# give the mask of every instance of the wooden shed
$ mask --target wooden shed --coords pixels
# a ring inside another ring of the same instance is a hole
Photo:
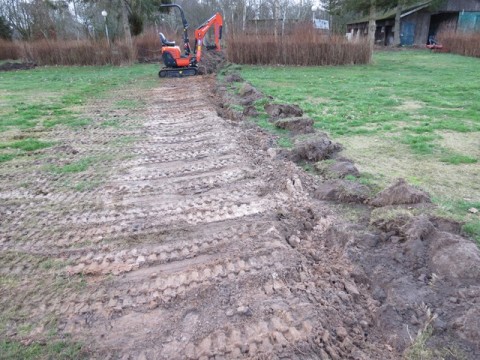
[[[431,1],[423,1],[407,7],[402,11],[401,20],[400,33],[401,44],[406,46],[427,44],[429,38],[436,36],[439,31],[448,29],[464,31],[480,31],[480,0],[447,0],[442,6],[435,8],[431,8]],[[376,26],[375,43],[378,45],[393,45],[395,19],[396,9],[390,9],[376,15]],[[366,36],[368,33],[368,18],[363,18],[347,24],[347,31],[351,37]]]

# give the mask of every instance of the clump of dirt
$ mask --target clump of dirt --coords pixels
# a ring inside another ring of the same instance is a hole
[[[316,162],[331,158],[335,153],[339,152],[342,148],[340,144],[332,141],[326,133],[319,132],[308,136],[297,138],[295,142],[294,147],[292,150],[292,159],[295,161],[301,161]]]
[[[228,83],[239,82],[244,82],[245,80],[239,75],[235,73],[232,74],[228,75],[227,75],[224,80]]]
[[[240,121],[244,119],[245,116],[250,117],[256,117],[259,113],[253,104],[257,100],[264,98],[263,94],[252,86],[244,81],[238,74],[230,74],[225,77],[224,83],[217,84],[215,88],[217,114],[221,117],[236,121]],[[232,82],[236,82],[241,83],[237,91],[229,91],[229,87]],[[238,106],[230,106],[233,105],[238,105],[243,107],[243,110],[238,110]]]
[[[283,129],[288,130],[292,132],[292,134],[302,134],[313,133],[314,131],[313,127],[314,121],[313,119],[304,117],[296,117],[292,118],[278,119],[275,123],[275,127]]]
[[[303,111],[298,105],[282,104],[265,104],[264,108],[267,114],[271,116],[272,118],[276,119],[280,118],[299,117],[303,116]]]
[[[370,219],[370,224],[388,234],[388,236],[384,239],[387,240],[391,236],[400,234],[401,230],[410,220],[413,216],[412,212],[406,209],[401,208],[389,207],[385,207],[381,208],[375,209],[371,212]]]
[[[327,160],[319,162],[314,165],[315,169],[323,178],[328,179],[342,179],[348,176],[360,177],[360,173],[352,161],[345,159],[340,160],[336,161]]]
[[[74,155],[79,153],[79,151],[78,150],[69,145],[60,145],[53,148],[52,147],[52,152],[56,153]]]
[[[246,116],[251,117],[255,117],[259,115],[259,113],[255,107],[251,105],[250,106],[246,106],[243,111],[243,115]]]
[[[425,192],[408,184],[404,179],[398,179],[396,183],[384,190],[379,193],[375,198],[371,200],[370,204],[374,206],[379,207],[390,205],[410,204],[429,203],[431,202],[429,195]]]
[[[0,71],[10,71],[23,70],[27,70],[35,68],[38,65],[34,63],[18,63],[10,62],[6,62],[0,65]]]
[[[314,197],[321,200],[335,201],[345,203],[362,203],[366,202],[370,195],[370,189],[366,186],[354,181],[350,181],[338,179],[339,180],[331,180],[323,182],[319,185],[317,187],[314,194]]]
[[[239,104],[245,106],[251,106],[255,101],[263,98],[264,97],[262,93],[255,89],[254,87],[247,83],[243,83],[238,92],[239,98],[240,96]]]

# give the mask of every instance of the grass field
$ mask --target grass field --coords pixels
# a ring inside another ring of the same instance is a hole
[[[136,65],[128,67],[44,67],[33,70],[0,73],[0,82],[2,86],[0,90],[0,162],[9,161],[18,156],[24,156],[33,151],[55,145],[55,139],[48,139],[48,130],[60,126],[67,126],[71,128],[83,127],[92,124],[94,114],[86,114],[83,107],[92,99],[98,100],[112,95],[108,92],[115,89],[143,87],[156,83],[156,65]],[[138,105],[128,100],[119,100],[118,107],[126,108]],[[107,119],[100,125],[105,126],[116,125],[115,120]],[[59,171],[74,171],[75,167],[70,167]]]
[[[376,52],[373,65],[336,67],[265,67],[243,66],[241,72],[243,77],[265,93],[273,96],[276,102],[298,103],[315,122],[316,128],[325,131],[345,146],[344,155],[354,159],[365,176],[384,186],[395,178],[402,177],[430,192],[434,200],[439,206],[438,213],[466,222],[464,229],[480,242],[480,220],[478,214],[470,214],[469,208],[480,208],[480,94],[480,77],[473,75],[480,73],[480,60],[448,54],[438,54],[425,51],[402,51],[398,52]]]

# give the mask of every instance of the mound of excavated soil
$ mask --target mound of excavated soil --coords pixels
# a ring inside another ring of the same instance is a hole
[[[0,65],[0,71],[10,71],[23,70],[27,70],[35,68],[37,65],[34,63],[18,63],[6,62]]]
[[[322,200],[336,201],[346,203],[363,203],[370,197],[370,189],[366,186],[356,182],[338,179],[339,180],[334,180],[326,181],[318,185],[314,194],[315,198]]]
[[[303,137],[300,137],[296,139],[292,153],[292,159],[295,161],[303,161],[316,162],[331,158],[336,153],[342,149],[342,146],[338,143],[332,141],[327,134],[321,132]]]
[[[226,58],[225,54],[221,51],[208,50],[202,52],[202,58],[200,62],[199,69],[199,75],[216,73],[221,67],[223,67],[226,62]]]
[[[323,161],[316,163],[314,167],[319,174],[324,178],[329,179],[333,179],[344,178],[349,175],[356,177],[360,176],[360,173],[352,161],[346,160],[341,160],[337,161],[332,162],[328,161]]]
[[[264,107],[265,111],[274,119],[279,118],[300,117],[303,116],[303,111],[298,105],[282,104],[266,104]]]
[[[338,322],[338,309],[345,315],[342,321],[319,335],[318,347],[311,352],[302,350],[300,358],[341,359],[346,358],[385,359],[418,358],[418,351],[425,359],[480,359],[480,284],[480,253],[475,244],[460,236],[460,225],[451,221],[412,213],[425,208],[417,206],[412,210],[404,205],[430,203],[428,194],[408,184],[402,179],[378,194],[370,203],[378,208],[363,205],[342,205],[339,217],[351,218],[348,211],[353,211],[358,222],[350,223],[325,215],[315,204],[325,204],[325,200],[346,203],[367,203],[371,189],[354,181],[341,180],[348,175],[358,176],[358,169],[349,161],[335,155],[342,148],[322,133],[308,136],[298,135],[290,159],[297,162],[316,162],[316,169],[324,179],[301,175],[302,183],[284,173],[290,166],[287,156],[276,156],[275,142],[264,140],[257,145],[257,149],[264,149],[275,163],[271,165],[275,170],[262,193],[268,193],[268,189],[283,188],[276,180],[282,176],[287,179],[285,191],[292,197],[280,196],[275,217],[282,223],[285,242],[293,250],[308,256],[317,272],[314,284],[322,289],[322,295],[311,293],[320,302],[317,308],[323,324]],[[353,334],[358,332],[378,346],[378,338],[388,343],[382,354],[346,350],[353,344],[365,348]],[[326,257],[332,259],[335,255],[351,260],[350,267],[339,269],[325,262]],[[270,115],[274,120],[283,117],[281,107],[270,108]],[[352,302],[373,313],[373,318],[366,317],[358,306],[352,307]],[[332,293],[327,288],[333,284],[339,290]],[[337,343],[327,344],[330,339],[336,339]],[[253,139],[262,131],[257,132],[248,139]]]
[[[255,101],[260,99],[263,98],[263,94],[254,88],[254,87],[247,83],[245,83],[239,88],[238,95],[240,97],[239,101],[240,105],[247,106],[251,106]]]
[[[431,201],[428,194],[425,192],[408,184],[404,179],[398,179],[396,183],[384,190],[377,194],[375,198],[370,201],[371,205],[379,207],[391,205],[409,204],[430,203]]]
[[[290,118],[280,119],[275,122],[275,126],[278,128],[284,129],[292,132],[292,134],[305,134],[314,132],[313,126],[314,120],[310,118],[299,117]]]
[[[227,75],[224,80],[228,83],[237,82],[244,82],[244,79],[239,75],[234,73],[234,74]]]

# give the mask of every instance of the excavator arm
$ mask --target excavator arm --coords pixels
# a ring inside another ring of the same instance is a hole
[[[194,52],[196,59],[197,63],[200,61],[202,52],[202,47],[204,40],[205,35],[212,26],[214,26],[215,48],[216,52],[221,50],[220,41],[222,37],[223,19],[220,13],[216,13],[216,14],[206,21],[195,30],[195,45]]]

